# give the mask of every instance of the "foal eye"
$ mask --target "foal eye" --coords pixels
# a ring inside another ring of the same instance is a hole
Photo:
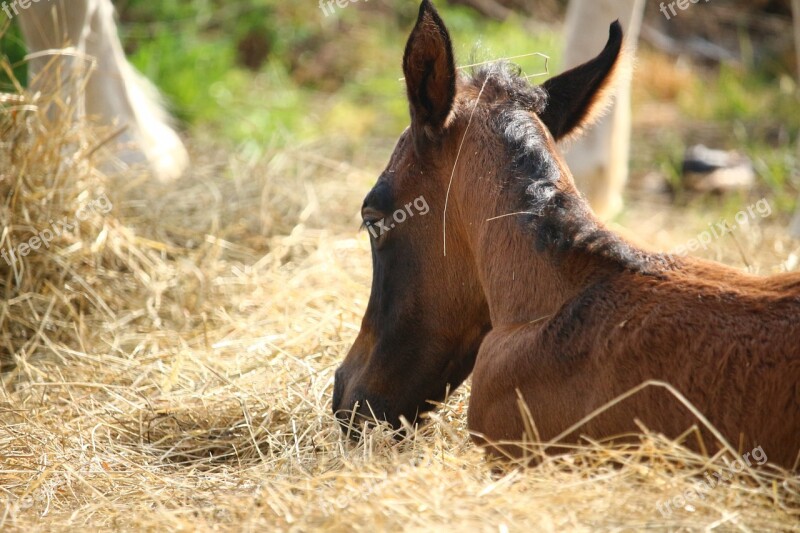
[[[386,217],[380,212],[371,208],[367,208],[362,211],[362,219],[363,221],[362,228],[366,230],[372,240],[378,242],[383,235],[388,231],[386,224]]]
[[[383,219],[365,219],[362,226],[373,239],[377,239],[382,235],[383,231],[381,227]]]
[[[384,218],[383,214],[373,209],[366,209],[362,211],[362,227],[366,229],[375,226],[380,226]]]

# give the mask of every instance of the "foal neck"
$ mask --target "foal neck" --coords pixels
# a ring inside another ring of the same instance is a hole
[[[551,249],[539,249],[536,236],[527,231],[524,213],[495,219],[493,215],[467,225],[476,228],[471,238],[476,264],[489,308],[492,322],[495,326],[535,322],[554,314],[570,298],[592,283],[593,279],[614,272],[613,268],[592,253],[574,250],[558,251]]]
[[[556,313],[566,301],[595,283],[626,272],[648,275],[665,269],[669,262],[666,257],[646,252],[632,245],[603,226],[574,187],[569,171],[553,147],[552,154],[538,155],[527,173],[520,175],[519,157],[509,168],[480,178],[460,191],[462,206],[458,211],[471,246],[494,326],[531,323]]]

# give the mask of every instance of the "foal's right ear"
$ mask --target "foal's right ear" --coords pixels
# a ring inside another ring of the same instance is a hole
[[[429,0],[423,0],[419,12],[417,23],[410,36],[406,46],[403,62],[403,66],[411,114],[412,128],[416,144],[423,140],[436,140],[444,127],[453,105],[456,89],[456,72],[451,42],[448,32],[441,18]]]
[[[610,94],[616,83],[617,76],[624,69],[619,67],[625,62],[621,57],[623,34],[621,24],[617,21],[610,25],[608,42],[602,52],[592,60],[548,80],[542,85],[549,95],[546,110],[538,116],[548,128],[556,141],[575,134],[601,117],[610,102]]]

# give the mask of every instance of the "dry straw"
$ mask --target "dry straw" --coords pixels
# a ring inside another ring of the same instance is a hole
[[[114,207],[107,213],[95,212],[42,249],[9,266],[1,262],[0,356],[5,368],[0,396],[0,531],[100,530],[192,531],[427,530],[441,527],[495,531],[590,531],[613,529],[787,531],[800,524],[800,483],[797,477],[771,469],[750,470],[668,517],[661,516],[655,503],[682,493],[707,471],[724,468],[721,458],[706,459],[656,435],[645,434],[636,448],[591,442],[530,469],[490,465],[470,443],[464,424],[468,391],[460,391],[432,415],[433,423],[399,444],[385,428],[374,429],[359,445],[344,440],[329,411],[333,371],[355,337],[367,297],[370,268],[366,235],[357,236],[354,214],[371,179],[369,173],[324,157],[326,145],[244,155],[205,144],[195,154],[195,168],[182,181],[164,187],[136,169],[125,169],[112,180],[99,170],[116,164],[105,148],[114,131],[46,115],[49,106],[71,107],[54,95],[31,95],[21,90],[0,97],[0,178],[2,245],[6,250],[27,242],[50,222],[73,217],[78,208],[105,193]]]

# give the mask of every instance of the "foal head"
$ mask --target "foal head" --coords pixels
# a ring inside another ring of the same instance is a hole
[[[534,161],[516,161],[508,142],[526,144],[553,169],[565,169],[553,142],[574,133],[597,113],[621,52],[622,33],[618,23],[612,24],[609,42],[600,56],[535,88],[505,66],[488,68],[469,78],[458,78],[448,31],[429,0],[424,0],[405,50],[403,64],[412,124],[401,136],[387,166],[363,202],[362,217],[371,240],[373,271],[371,293],[359,335],[335,377],[333,410],[345,426],[352,417],[385,420],[397,428],[401,416],[411,422],[463,382],[471,372],[483,337],[492,327],[485,292],[485,282],[476,265],[473,221],[479,224],[483,203],[497,203],[511,184],[503,182],[501,168],[538,164]],[[568,172],[545,176],[533,203],[553,200],[553,190],[575,191]],[[521,129],[502,123],[515,114],[524,114],[530,127]],[[473,194],[479,183],[486,193]]]

